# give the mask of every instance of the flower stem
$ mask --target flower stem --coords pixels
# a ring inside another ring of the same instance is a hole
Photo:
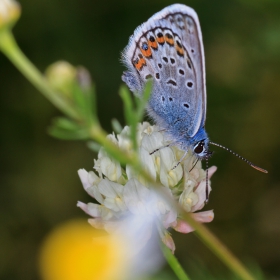
[[[161,245],[161,249],[165,257],[165,258],[170,266],[171,267],[178,278],[180,280],[190,280],[186,273],[181,266],[177,259],[172,253],[170,249],[161,242],[160,241]]]
[[[63,97],[54,91],[52,89],[39,71],[28,59],[23,53],[18,46],[10,30],[7,29],[0,32],[0,49],[11,61],[18,69],[38,90],[59,109],[67,115],[77,120],[81,118],[79,115],[70,105]]]
[[[90,138],[99,143],[100,143],[111,156],[118,161],[123,164],[128,164],[132,166],[143,175],[143,177],[147,178],[150,182],[154,182],[150,175],[143,170],[142,165],[141,165],[136,152],[132,152],[128,153],[127,152],[122,150],[110,140],[107,138],[107,134],[98,123],[94,122],[91,126],[89,132],[90,130]]]

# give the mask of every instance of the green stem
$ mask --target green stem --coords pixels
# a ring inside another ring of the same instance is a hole
[[[38,90],[59,109],[67,115],[75,119],[80,119],[80,117],[76,111],[57,93],[53,91],[43,76],[38,70],[28,59],[23,53],[18,46],[10,30],[7,29],[0,32],[0,49],[11,61],[18,69]]]
[[[177,259],[172,253],[170,249],[168,248],[161,242],[161,248],[166,260],[175,273],[179,280],[190,280],[190,279],[185,272],[181,266]]]
[[[138,159],[138,157],[135,151],[130,151],[129,153],[125,151],[122,150],[110,140],[107,138],[107,134],[101,127],[101,126],[96,123],[95,123],[91,125],[90,132],[90,137],[94,140],[101,144],[105,149],[112,157],[118,161],[123,164],[127,164],[132,166],[143,175],[143,177],[147,178],[150,182],[154,182],[152,178],[150,178],[149,174],[143,171],[143,169]]]

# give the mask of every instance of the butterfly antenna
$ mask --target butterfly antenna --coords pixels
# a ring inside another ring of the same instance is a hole
[[[208,142],[213,145],[221,148],[231,153],[240,159],[244,161],[252,167],[257,170],[264,173],[268,173],[268,171],[262,168],[255,165],[251,162],[246,159],[238,154],[234,152],[228,148],[221,145],[213,142]]]
[[[205,204],[207,204],[209,200],[209,191],[208,176],[208,161],[209,157],[208,156],[205,158],[206,162],[206,195]]]

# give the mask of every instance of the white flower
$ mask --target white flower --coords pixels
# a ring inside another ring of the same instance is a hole
[[[83,169],[78,171],[81,180],[85,190],[100,204],[78,202],[78,206],[93,218],[88,222],[94,227],[104,229],[109,232],[114,232],[137,238],[137,247],[136,251],[141,249],[152,235],[152,231],[156,227],[159,231],[162,240],[174,253],[175,245],[173,240],[167,229],[172,228],[183,233],[194,231],[179,215],[162,196],[160,196],[146,180],[129,166],[122,168],[120,164],[114,160],[101,148],[93,168],[98,172],[98,176],[93,171],[88,172]],[[206,200],[206,173],[201,166],[201,162],[196,162],[196,157],[189,152],[180,164],[177,163],[185,152],[174,146],[164,147],[168,144],[164,132],[160,132],[158,126],[152,126],[148,123],[138,124],[137,137],[139,157],[144,168],[158,184],[163,192],[178,201],[186,212],[194,212],[203,208]],[[125,127],[119,135],[107,135],[109,139],[122,149],[129,151],[133,148],[129,137],[130,127]],[[212,222],[214,215],[213,210],[191,214],[198,222]],[[210,179],[217,167],[211,167],[208,174]],[[210,181],[208,181],[209,193],[211,190]]]

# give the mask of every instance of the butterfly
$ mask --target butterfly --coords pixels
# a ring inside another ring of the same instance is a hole
[[[185,155],[190,149],[199,160],[208,159],[212,153],[209,149],[209,143],[225,149],[231,152],[246,162],[254,168],[260,171],[267,173],[267,171],[257,166],[225,147],[219,144],[210,141],[205,130],[206,110],[206,106],[207,100],[206,95],[204,50],[200,25],[198,17],[195,11],[191,8],[185,5],[179,4],[175,4],[165,8],[151,17],[148,21],[137,27],[122,54],[122,59],[128,70],[123,73],[122,80],[126,83],[130,90],[140,97],[148,80],[153,80],[152,92],[147,107],[148,114],[167,134],[170,137],[172,145],[176,145],[185,151]]]

